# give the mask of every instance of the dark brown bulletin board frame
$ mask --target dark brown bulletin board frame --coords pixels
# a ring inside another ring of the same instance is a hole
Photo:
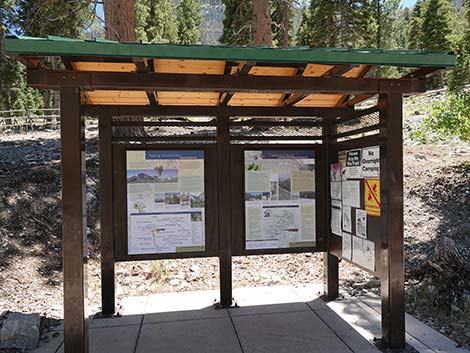
[[[184,258],[209,257],[214,257],[218,256],[218,232],[217,165],[217,150],[215,145],[203,144],[146,144],[142,145],[130,144],[113,144],[114,176],[114,201],[113,205],[115,214],[114,253],[115,261],[135,261]],[[171,253],[128,255],[128,246],[127,199],[126,164],[126,152],[134,150],[204,150],[204,182],[205,204],[205,251],[194,251]]]
[[[325,221],[326,217],[326,180],[327,174],[325,174],[325,150],[326,146],[319,144],[254,144],[243,145],[239,144],[231,145],[231,205],[232,255],[236,256],[278,254],[312,252],[322,252],[327,251],[326,240],[326,236],[328,229]],[[245,199],[244,152],[247,150],[313,150],[315,153],[315,178],[316,242],[316,246],[312,247],[300,247],[269,249],[261,249],[245,250]]]

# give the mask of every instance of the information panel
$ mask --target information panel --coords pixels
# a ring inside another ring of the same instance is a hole
[[[244,155],[245,173],[245,218],[246,250],[259,249],[305,247],[315,246],[316,237],[315,186],[315,152],[311,150],[246,150]]]
[[[128,255],[184,252],[205,250],[205,225],[204,170],[204,150],[128,150],[127,155],[127,188],[128,232]]]

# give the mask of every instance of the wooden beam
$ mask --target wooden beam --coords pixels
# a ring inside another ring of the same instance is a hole
[[[145,73],[149,72],[149,69],[145,59],[139,58],[134,58],[133,61],[135,63],[136,67],[138,73]],[[152,90],[147,90],[146,93],[149,100],[150,105],[158,105],[158,104],[155,92]]]
[[[235,75],[239,75],[244,76],[248,75],[248,74],[252,67],[256,65],[256,62],[242,62],[244,63],[240,63],[240,64]],[[234,92],[225,92],[227,93],[222,93],[219,101],[219,105],[223,106],[227,106],[234,94]]]
[[[30,86],[37,88],[57,89],[61,87],[77,87],[90,90],[150,90],[173,91],[206,92],[236,92],[295,93],[303,94],[318,93],[373,94],[379,92],[399,92],[404,93],[425,92],[425,80],[374,79],[370,78],[341,78],[307,77],[252,76],[185,74],[129,73],[121,72],[84,72],[28,70],[27,79]]]
[[[86,304],[87,292],[86,288],[87,278],[87,238],[85,188],[86,184],[84,131],[84,118],[80,116],[80,94],[78,88],[63,88],[60,95],[61,103],[61,164],[62,196],[62,226],[64,293],[64,347],[66,353],[88,353],[88,320],[86,310]]]
[[[310,107],[306,108],[302,107],[235,107],[229,106],[225,107],[209,106],[163,106],[161,105],[153,107],[149,105],[137,106],[95,105],[81,105],[81,114],[86,115],[99,117],[105,112],[117,116],[176,116],[180,117],[185,116],[215,116],[223,114],[233,117],[237,116],[244,117],[250,117],[254,116],[261,117],[312,117],[335,118],[339,116],[349,116],[356,112],[352,109],[348,108],[324,108]]]

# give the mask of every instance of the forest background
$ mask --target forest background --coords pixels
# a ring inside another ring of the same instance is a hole
[[[441,50],[457,52],[457,68],[444,75],[437,75],[429,80],[429,88],[448,88],[447,100],[438,104],[429,118],[425,121],[427,129],[449,131],[464,140],[470,140],[470,95],[462,88],[470,82],[470,0],[417,0],[412,7],[404,6],[398,0],[176,0],[118,0],[126,6],[132,6],[135,16],[132,20],[135,30],[132,37],[139,41],[157,43],[194,44],[263,45],[278,47],[302,46],[317,47],[356,48],[431,51]],[[58,94],[48,90],[37,90],[26,87],[25,68],[18,61],[5,56],[4,36],[21,35],[40,37],[51,35],[87,39],[103,37],[124,41],[129,38],[120,38],[121,33],[112,27],[113,0],[3,0],[0,9],[0,111],[20,109],[54,108],[58,106]],[[387,67],[377,67],[367,75],[378,77],[398,77],[403,75],[402,69]],[[52,58],[51,67],[62,65]]]

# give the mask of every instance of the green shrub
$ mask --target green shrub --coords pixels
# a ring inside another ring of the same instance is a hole
[[[414,137],[423,142],[430,139],[429,137],[434,136],[440,139],[444,139],[455,136],[464,141],[470,141],[470,92],[462,92],[464,93],[457,94],[451,93],[445,101],[433,103],[430,115],[423,120],[423,123],[420,129],[414,133]]]

